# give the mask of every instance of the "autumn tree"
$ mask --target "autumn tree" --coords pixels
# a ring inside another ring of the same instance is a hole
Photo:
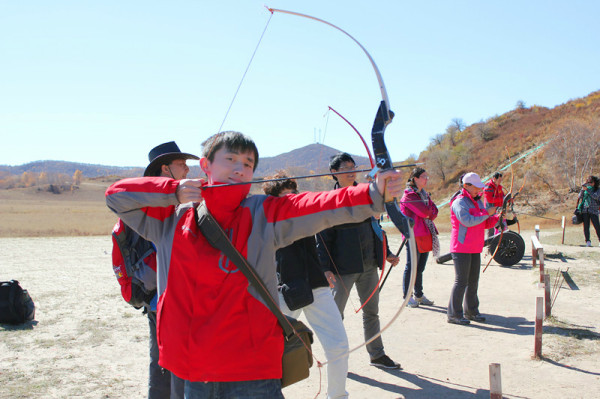
[[[24,188],[25,187],[31,187],[35,185],[36,183],[36,178],[32,173],[28,172],[24,172],[21,176],[21,182]]]
[[[446,128],[446,135],[449,139],[452,146],[456,146],[456,137],[459,132],[458,128],[455,125],[451,124]]]
[[[448,126],[454,126],[458,132],[462,132],[466,127],[466,125],[462,118],[454,118],[451,120],[451,124]]]
[[[446,149],[442,148],[438,149],[437,148],[431,150],[429,154],[428,161],[428,170],[430,166],[430,168],[432,173],[436,175],[444,182],[446,181],[446,177],[448,172],[451,168],[452,160],[451,153]]]
[[[591,121],[585,121],[578,119],[570,119],[559,124],[556,128],[556,137],[548,144],[547,153],[556,173],[554,173],[556,179],[561,181],[568,187],[571,192],[575,192],[579,190],[582,183],[587,176],[594,173],[594,168],[598,163],[598,155],[600,147],[600,119],[597,118]]]
[[[79,186],[81,182],[82,175],[82,171],[80,170],[76,170],[74,173],[73,178],[73,182],[75,186]]]
[[[444,136],[443,134],[437,134],[430,139],[432,145],[435,146],[441,146],[443,142]]]

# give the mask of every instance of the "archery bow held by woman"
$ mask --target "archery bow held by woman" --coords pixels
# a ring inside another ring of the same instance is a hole
[[[423,305],[431,306],[435,303],[427,298],[423,292],[423,274],[428,258],[429,252],[433,251],[435,257],[438,257],[440,249],[438,237],[438,232],[433,222],[438,214],[438,208],[425,190],[430,177],[423,168],[417,167],[412,171],[402,198],[400,202],[400,208],[403,214],[414,220],[414,233],[417,245],[417,271],[414,289],[414,295],[410,298],[407,306],[414,308]],[[410,251],[407,251],[407,261],[404,273],[403,294],[405,299],[407,294],[412,295],[413,293],[408,293],[411,270],[411,256]]]
[[[480,195],[484,185],[477,174],[471,172],[464,175],[461,179],[461,190],[455,194],[451,201],[451,252],[455,270],[455,281],[453,286],[447,311],[448,322],[453,324],[466,325],[471,321],[484,322],[486,318],[479,313],[478,285],[481,262],[480,257],[484,244],[485,229],[493,227],[500,219],[496,214],[497,207],[484,208]]]

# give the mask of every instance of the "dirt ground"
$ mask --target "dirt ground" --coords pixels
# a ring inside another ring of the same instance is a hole
[[[489,363],[501,363],[502,392],[506,398],[596,398],[600,396],[600,306],[596,303],[600,297],[600,247],[586,248],[579,245],[560,245],[560,231],[542,231],[541,241],[547,254],[546,265],[553,283],[557,269],[568,270],[574,285],[563,284],[552,310],[553,317],[544,323],[543,360],[533,360],[535,304],[536,297],[543,296],[543,289],[538,288],[539,270],[531,267],[530,231],[522,233],[527,245],[524,259],[513,267],[499,267],[493,262],[480,281],[480,309],[488,318],[487,322],[461,326],[447,324],[445,312],[454,276],[452,264],[438,265],[430,258],[424,276],[425,293],[436,305],[405,310],[383,335],[387,355],[402,364],[402,370],[385,371],[369,366],[366,350],[362,348],[351,354],[347,388],[352,398],[489,398]],[[17,279],[31,293],[37,309],[35,321],[25,326],[0,325],[0,398],[138,398],[146,395],[148,326],[146,317],[123,302],[111,266],[109,236],[0,239],[0,280]],[[382,326],[386,326],[401,303],[402,266],[392,272],[381,294],[380,311]],[[284,389],[285,398],[326,398],[326,370],[313,366],[309,379]],[[352,348],[362,342],[362,316],[353,312],[360,304],[354,294],[346,312],[345,323]],[[317,360],[324,360],[322,349],[317,340],[313,346]],[[391,236],[391,248],[397,248],[399,238]],[[442,248],[448,248],[448,236],[442,237]]]

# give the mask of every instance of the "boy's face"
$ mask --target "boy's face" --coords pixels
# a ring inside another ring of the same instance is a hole
[[[206,158],[202,158],[200,162],[202,169],[207,175],[210,185],[216,182],[225,183],[232,183],[249,182],[253,179],[254,167],[256,161],[254,158],[254,153],[251,151],[241,153],[236,151],[232,151],[224,147],[215,152],[212,163]]]

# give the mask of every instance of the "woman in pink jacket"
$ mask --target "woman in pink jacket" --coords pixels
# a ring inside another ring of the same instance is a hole
[[[453,286],[447,311],[448,322],[453,324],[466,325],[471,321],[484,322],[486,318],[479,313],[478,286],[480,271],[480,255],[483,249],[485,230],[493,227],[499,219],[495,215],[497,207],[492,206],[486,209],[481,200],[481,191],[484,186],[479,176],[474,173],[468,173],[461,178],[461,190],[451,199],[451,250],[455,271],[455,281]]]
[[[407,185],[400,203],[400,208],[403,214],[415,220],[414,231],[417,244],[417,271],[414,289],[414,295],[409,299],[408,306],[413,308],[422,305],[432,306],[434,302],[428,299],[423,292],[423,274],[429,253],[432,249],[435,257],[439,256],[439,242],[437,237],[438,233],[433,221],[438,216],[438,209],[425,190],[429,177],[425,169],[417,167],[412,172],[408,180]],[[408,250],[407,255],[407,263],[405,268],[403,293],[405,298],[408,293],[411,271],[411,262],[410,253]]]

